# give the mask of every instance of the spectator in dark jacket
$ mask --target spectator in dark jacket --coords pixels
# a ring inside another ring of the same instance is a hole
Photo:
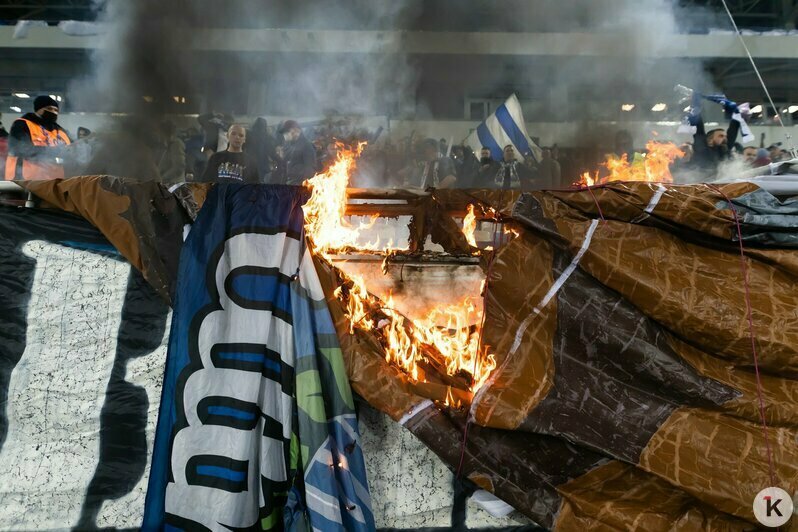
[[[552,157],[552,149],[545,146],[542,150],[542,158],[537,166],[539,178],[538,186],[543,189],[557,188],[561,186],[561,168],[559,162]]]
[[[272,182],[272,174],[276,162],[278,158],[276,150],[276,142],[272,135],[268,132],[268,125],[266,119],[260,117],[255,120],[249,133],[245,147],[246,151],[257,165],[257,170],[258,178],[261,183],[268,183]]]
[[[732,118],[728,130],[716,129],[706,132],[702,117],[698,115],[695,121],[696,132],[694,136],[694,152],[691,165],[702,173],[705,178],[712,179],[717,177],[719,163],[732,159],[732,153],[729,147],[734,145],[740,129],[740,123]]]
[[[470,188],[475,186],[480,164],[470,147],[457,145],[452,147],[452,157],[456,166],[458,188]]]
[[[497,188],[506,189],[527,189],[531,188],[533,179],[532,171],[524,164],[516,159],[515,148],[509,144],[504,147],[503,154],[504,158],[500,165],[498,172],[495,176],[493,186]]]
[[[441,156],[439,150],[439,143],[431,138],[429,138],[423,141],[421,149],[422,163],[419,167],[410,186],[417,186],[423,189],[432,188],[451,188],[457,181],[455,165],[451,158],[445,156]]]
[[[287,120],[280,129],[286,141],[284,148],[285,176],[285,183],[289,185],[301,185],[305,180],[309,179],[315,175],[316,167],[316,155],[315,148],[304,135],[298,123],[293,120]]]
[[[499,171],[500,163],[493,159],[490,149],[483,147],[480,152],[479,168],[475,183],[471,186],[475,188],[491,188],[495,185],[494,180]]]

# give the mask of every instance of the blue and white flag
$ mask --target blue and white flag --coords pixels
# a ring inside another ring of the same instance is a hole
[[[304,243],[302,205],[308,196],[304,188],[276,185],[219,184],[212,188],[182,249],[170,340],[142,530],[205,530],[210,531],[257,530],[369,532],[375,529],[353,401],[335,328],[310,254]]]
[[[513,145],[517,153],[525,157],[530,155],[538,162],[541,157],[541,150],[531,139],[527,132],[520,103],[514,94],[483,122],[477,128],[466,140],[466,144],[478,155],[482,147],[490,149],[493,160],[499,161],[503,160],[503,148],[509,144]]]

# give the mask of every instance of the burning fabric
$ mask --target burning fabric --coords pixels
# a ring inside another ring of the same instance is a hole
[[[296,345],[305,345],[296,328],[302,318],[329,311],[333,326],[314,319],[306,336],[323,349],[309,357],[319,367],[332,367],[321,392],[325,406],[312,421],[327,420],[327,427],[309,424],[313,449],[341,457],[342,436],[353,413],[344,391],[336,401],[326,391],[339,389],[344,368],[354,392],[404,426],[439,455],[466,484],[489,491],[544,527],[561,530],[605,528],[659,530],[710,528],[746,530],[755,522],[750,503],[761,489],[775,484],[793,493],[798,487],[798,358],[796,226],[792,207],[749,184],[680,186],[645,182],[614,183],[571,191],[520,193],[504,191],[434,191],[430,196],[396,192],[405,204],[381,206],[380,215],[411,215],[410,242],[361,242],[371,222],[353,224],[346,185],[357,153],[342,151],[332,168],[310,180],[307,198],[280,188],[222,187],[212,190],[182,251],[180,274],[171,276],[164,260],[144,264],[147,279],[170,279],[178,320],[189,320],[182,293],[205,278],[209,290],[259,293],[261,271],[236,270],[231,262],[208,278],[197,265],[224,252],[218,243],[235,236],[238,225],[251,232],[265,213],[292,211],[285,224],[293,247],[307,241],[309,252],[295,266],[285,267],[286,245],[246,244],[238,250],[257,261],[271,260],[297,288],[312,294],[310,315],[293,307],[295,292],[237,298],[247,306],[261,301],[292,316]],[[378,293],[372,280],[341,267],[338,253],[391,255],[385,261],[422,257],[426,237],[485,273],[484,287],[411,318],[391,293]],[[126,257],[139,258],[138,248],[165,249],[148,236],[129,244],[117,227],[151,227],[145,211],[132,200],[127,212],[91,218]],[[162,498],[153,515],[178,524],[182,516],[168,511],[170,500],[166,463],[185,452],[178,437],[158,443],[148,498]],[[97,187],[102,180],[77,180],[65,195],[64,184],[30,186],[48,201],[88,217],[99,207],[82,200],[81,187]],[[222,481],[241,483],[243,455],[223,464],[190,462],[206,468],[168,481],[191,484],[224,470]],[[273,494],[266,506],[246,506],[246,516],[268,520],[279,505],[300,508],[275,484],[260,491]],[[189,321],[172,331],[170,358],[191,352]],[[349,519],[350,492],[333,492],[342,520]],[[304,469],[307,493],[297,492],[313,516],[309,498],[318,479]],[[229,344],[226,326],[207,330],[207,342]],[[359,459],[348,459],[349,474],[365,486]],[[213,365],[247,354],[240,350],[219,351]],[[160,422],[186,431],[169,409],[162,410]],[[247,334],[265,334],[269,319],[250,323]],[[164,396],[178,374],[182,363],[168,369]],[[495,228],[489,243],[478,228],[488,222]],[[326,349],[339,345],[342,358],[335,364]],[[201,205],[206,189],[197,189],[196,202]],[[297,402],[307,397],[296,383]],[[280,426],[297,426],[283,415]],[[123,187],[108,192],[127,198]],[[464,228],[451,215],[464,218]]]

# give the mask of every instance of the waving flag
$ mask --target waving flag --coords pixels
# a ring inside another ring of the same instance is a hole
[[[521,106],[514,93],[506,102],[498,107],[495,112],[479,125],[465,142],[477,155],[483,147],[490,149],[492,156],[494,160],[503,160],[503,147],[511,143],[518,153],[524,156],[531,155],[536,161],[540,160],[540,149],[530,138],[526,130]]]

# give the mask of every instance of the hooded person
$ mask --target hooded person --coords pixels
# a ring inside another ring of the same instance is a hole
[[[306,180],[311,178],[316,172],[316,153],[313,144],[305,137],[299,124],[293,120],[286,120],[279,129],[285,140],[283,160],[285,165],[285,184],[292,185],[300,185]]]
[[[63,148],[72,142],[66,131],[57,122],[59,111],[59,102],[48,96],[40,96],[34,99],[34,112],[26,114],[13,122],[9,135],[8,155],[4,174],[5,180],[35,180],[64,178],[63,159]]]
[[[257,166],[258,181],[262,183],[270,183],[272,180],[272,172],[275,164],[278,158],[276,150],[276,141],[270,133],[268,129],[268,124],[265,118],[258,117],[253,124],[249,132],[244,149],[251,157]]]

